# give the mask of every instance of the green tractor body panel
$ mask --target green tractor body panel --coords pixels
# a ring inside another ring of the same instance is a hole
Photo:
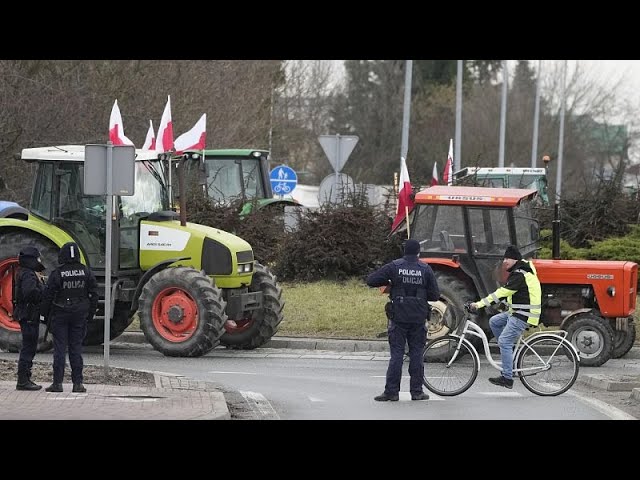
[[[177,261],[176,265],[189,266],[197,270],[204,270],[206,274],[214,276],[216,285],[220,288],[238,288],[251,284],[252,270],[238,274],[238,263],[248,264],[253,262],[253,256],[251,247],[247,242],[236,236],[218,229],[188,222],[186,226],[181,226],[179,221],[157,222],[142,220],[140,228],[140,268],[145,272],[168,258],[177,258],[188,257],[189,259]]]

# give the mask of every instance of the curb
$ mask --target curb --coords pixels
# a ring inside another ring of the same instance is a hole
[[[632,393],[632,398],[640,398],[640,377],[627,375],[615,376],[603,374],[589,374],[580,376],[579,381],[581,383],[591,387],[614,392],[628,391]]]
[[[388,352],[389,350],[387,339],[377,340],[321,338],[289,337],[276,335],[260,348],[284,349],[319,350],[343,351],[356,352]],[[145,338],[142,332],[132,331],[126,331],[111,342],[114,343],[147,343]],[[640,344],[636,343],[627,354],[626,353],[621,359],[640,359]],[[499,347],[494,343],[489,344],[492,353],[499,353]]]

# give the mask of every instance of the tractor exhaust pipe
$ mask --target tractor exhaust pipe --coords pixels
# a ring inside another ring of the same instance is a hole
[[[555,261],[560,259],[560,222],[559,207],[559,203],[555,203],[554,208],[554,219],[552,222],[552,257]]]
[[[182,227],[186,226],[186,195],[185,186],[184,171],[184,167],[186,160],[186,154],[181,157],[179,168],[178,170],[179,182],[179,186],[180,196],[179,200],[180,204],[179,206],[180,212],[180,223]]]

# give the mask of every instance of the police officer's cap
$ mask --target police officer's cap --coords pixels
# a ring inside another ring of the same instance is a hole
[[[420,244],[417,240],[413,239],[408,239],[405,243],[404,247],[404,251],[405,255],[418,255],[420,252]]]
[[[39,271],[45,270],[45,266],[43,265],[39,250],[34,246],[24,246],[18,254],[22,257],[33,257],[37,262],[38,266],[39,267],[35,269]]]

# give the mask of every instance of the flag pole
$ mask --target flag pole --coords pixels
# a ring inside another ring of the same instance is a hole
[[[407,230],[407,238],[410,238],[410,233],[409,218],[409,214],[408,207],[409,206],[405,205],[405,211]]]

